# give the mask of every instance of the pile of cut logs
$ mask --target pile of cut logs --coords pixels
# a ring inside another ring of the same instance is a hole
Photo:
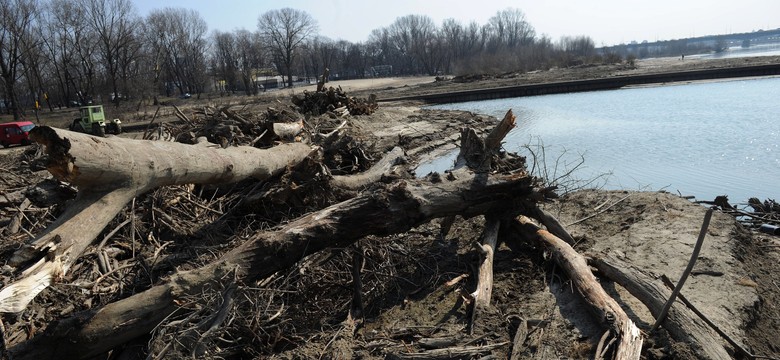
[[[377,99],[375,95],[370,95],[368,99],[365,99],[349,96],[340,87],[336,88],[330,87],[321,91],[311,92],[305,91],[301,94],[292,96],[292,102],[300,108],[301,113],[316,115],[326,114],[331,117],[342,117],[350,114],[355,115],[369,115],[375,112],[378,107]]]

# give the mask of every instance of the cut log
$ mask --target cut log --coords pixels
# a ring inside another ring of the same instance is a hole
[[[540,228],[523,215],[516,219],[516,223],[522,232],[529,234],[534,234],[536,239],[544,244],[547,249],[551,252],[557,264],[563,268],[567,275],[589,306],[592,312],[596,315],[603,327],[609,331],[611,337],[617,340],[617,346],[614,359],[639,359],[640,357],[643,340],[639,329],[623,310],[618,303],[606,293],[590,270],[584,258],[575,251],[572,247],[562,240],[549,232]],[[600,357],[601,353],[595,356]]]
[[[286,144],[265,150],[248,147],[232,147],[228,149],[214,149],[177,143],[126,139],[117,137],[103,138],[42,126],[31,131],[30,138],[45,146],[49,159],[48,170],[60,180],[69,182],[80,190],[78,195],[62,216],[41,234],[14,254],[9,264],[15,267],[34,264],[22,273],[20,280],[0,290],[0,312],[21,312],[33,298],[56,279],[66,273],[88,246],[125,205],[136,196],[160,186],[192,183],[205,184],[235,182],[251,177],[264,179],[284,171],[288,165],[302,161],[313,151],[307,144]]]
[[[648,308],[654,317],[659,316],[666,302],[671,296],[671,292],[663,284],[641,270],[630,264],[610,256],[589,259],[589,263],[597,268],[599,272],[625,288]],[[671,307],[662,325],[669,333],[673,339],[691,345],[697,355],[707,359],[732,359],[722,340],[700,319],[690,310],[684,306],[675,302]]]
[[[278,123],[273,123],[272,126],[273,133],[277,136],[282,139],[292,140],[304,129],[303,120],[300,120],[296,122]]]
[[[99,310],[87,312],[52,325],[42,334],[11,349],[15,359],[47,359],[53,356],[83,358],[97,355],[138,336],[148,333],[178,307],[175,302],[185,296],[197,294],[229,272],[237,269],[239,280],[248,281],[265,277],[293,265],[303,257],[329,247],[344,247],[368,235],[386,235],[404,232],[432,219],[458,214],[469,217],[496,211],[500,212],[530,199],[544,197],[533,188],[534,179],[524,173],[492,177],[484,186],[473,187],[476,175],[463,171],[457,174],[456,180],[430,186],[423,180],[399,181],[302,217],[287,224],[277,231],[259,233],[215,262],[198,269],[173,275],[167,282],[125,299],[110,304]]]

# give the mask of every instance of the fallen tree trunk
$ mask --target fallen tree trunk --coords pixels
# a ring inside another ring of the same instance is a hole
[[[658,317],[671,293],[663,284],[634,266],[613,257],[606,256],[599,258],[593,258],[588,262],[599,270],[598,271],[625,288],[648,308],[654,317]],[[691,345],[697,355],[707,359],[732,359],[722,340],[699,318],[689,309],[675,301],[669,310],[665,319],[661,324],[675,340]]]
[[[565,271],[567,275],[589,306],[592,312],[596,314],[601,323],[607,330],[610,335],[617,343],[614,359],[640,359],[643,340],[639,329],[623,310],[618,303],[606,293],[590,270],[585,259],[564,241],[547,231],[540,228],[534,224],[526,217],[520,216],[515,221],[523,232],[535,235],[536,239],[543,243],[553,254],[554,259]],[[603,353],[594,354],[597,359],[604,357]]]
[[[15,359],[43,359],[55,357],[85,358],[99,354],[141,335],[148,333],[164,319],[178,309],[177,301],[188,295],[197,294],[230,272],[235,271],[239,279],[245,281],[262,278],[293,265],[303,257],[329,247],[344,247],[368,235],[385,235],[401,233],[432,219],[458,214],[467,217],[494,211],[502,211],[521,203],[543,198],[543,194],[533,188],[534,179],[526,174],[496,176],[488,180],[484,186],[475,187],[476,176],[466,171],[454,173],[456,180],[430,185],[423,180],[399,181],[302,217],[287,224],[279,230],[259,233],[211,264],[198,269],[173,275],[167,282],[125,299],[53,324],[42,334],[9,350]]]
[[[21,275],[19,280],[0,291],[0,312],[20,312],[39,293],[59,277],[65,274],[89,245],[128,202],[136,196],[159,186],[195,183],[201,184],[228,183],[250,178],[264,179],[280,173],[290,165],[301,161],[311,154],[312,150],[308,145],[298,143],[286,144],[265,150],[249,147],[232,147],[228,149],[214,149],[177,143],[126,139],[117,137],[103,138],[43,126],[35,128],[31,133],[30,138],[45,146],[49,160],[47,168],[57,179],[71,183],[79,189],[77,197],[61,217],[31,242],[16,252],[8,264],[17,268],[32,263]]]

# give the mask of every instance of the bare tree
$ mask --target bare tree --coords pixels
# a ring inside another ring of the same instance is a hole
[[[570,66],[585,63],[589,57],[595,53],[595,45],[593,40],[587,36],[578,36],[574,37],[566,36],[562,36],[556,46],[559,53],[559,60],[563,66]]]
[[[44,80],[43,73],[47,71],[48,63],[45,58],[45,54],[41,46],[44,34],[42,32],[41,27],[40,14],[36,12],[35,17],[34,25],[26,35],[23,44],[25,47],[22,63],[24,68],[24,76],[27,80],[29,96],[35,103],[36,119],[38,110],[48,102],[47,88],[48,82]]]
[[[489,20],[489,24],[492,31],[492,35],[499,46],[511,49],[521,46],[529,45],[533,43],[535,36],[535,30],[526,20],[525,15],[521,10],[513,8],[509,8],[499,12]]]
[[[132,2],[128,0],[82,0],[81,4],[87,13],[83,21],[88,21],[97,38],[98,49],[112,95],[113,101],[118,105],[120,100],[121,70],[122,63],[121,59],[122,53],[135,41],[134,30],[139,24]]]
[[[4,104],[9,114],[12,114],[15,120],[19,120],[23,114],[22,109],[19,103],[17,88],[21,77],[20,66],[32,46],[26,43],[30,41],[30,37],[35,20],[35,16],[38,5],[37,0],[2,0],[0,4],[0,78],[3,83],[3,88],[5,93]]]
[[[433,45],[437,36],[437,28],[430,17],[422,15],[409,15],[399,18],[389,27],[389,34],[391,43],[406,62],[403,63],[403,70],[409,73],[418,73],[423,71],[431,74],[435,72],[435,58]]]
[[[463,26],[455,19],[450,18],[444,20],[441,29],[441,35],[445,44],[444,57],[444,65],[446,73],[451,73],[452,66],[452,62],[457,59],[463,49],[462,45],[465,39]]]
[[[402,56],[396,47],[393,46],[391,42],[390,31],[387,27],[373,30],[369,37],[368,43],[369,51],[369,56],[373,59],[374,65],[387,65],[396,66],[400,69],[399,63]]]
[[[287,80],[288,86],[292,86],[292,69],[294,61],[296,57],[296,51],[303,43],[308,38],[317,30],[317,25],[315,20],[307,13],[303,11],[289,8],[284,8],[280,10],[272,10],[265,13],[259,17],[258,24],[258,28],[261,34],[266,38],[273,53],[275,61],[280,62],[276,64],[278,69],[282,65],[282,69],[287,76]]]
[[[236,39],[234,33],[215,31],[212,36],[213,48],[212,64],[211,67],[216,79],[220,84],[217,88],[221,91],[235,91],[237,87],[237,70],[238,65],[235,53],[237,49],[236,44]]]
[[[68,0],[51,0],[48,10],[45,14],[45,30],[47,34],[44,38],[44,47],[46,48],[56,73],[53,77],[57,79],[59,90],[60,103],[68,104],[69,101],[78,98],[79,102],[85,103],[95,94],[95,84],[99,75],[98,43],[94,40],[96,36],[91,25],[85,21],[87,11],[79,3]]]
[[[200,94],[205,90],[206,78],[206,54],[208,50],[208,43],[205,37],[208,28],[206,23],[196,10],[179,8],[167,8],[153,11],[146,18],[147,38],[152,42],[152,47],[160,57],[168,77],[166,91],[170,95],[170,86],[176,87],[180,93],[191,92]]]
[[[342,66],[342,72],[346,73],[351,77],[363,78],[366,74],[368,62],[367,55],[367,50],[365,45],[360,43],[356,44],[346,43],[347,47],[343,57]]]
[[[258,85],[255,79],[256,71],[260,69],[266,62],[264,47],[259,33],[253,32],[243,29],[235,31],[235,55],[238,67],[238,71],[246,93],[248,95],[253,94],[257,94],[258,90]]]
[[[77,66],[77,57],[73,39],[79,34],[83,33],[83,23],[74,20],[79,17],[75,14],[81,9],[73,3],[65,0],[50,0],[49,9],[44,15],[42,31],[49,35],[44,37],[43,45],[50,63],[53,69],[53,78],[56,82],[57,90],[57,102],[65,105],[76,91],[72,86],[75,72],[73,68]]]
[[[315,76],[318,74],[322,74],[325,68],[333,69],[336,59],[340,57],[339,50],[337,43],[330,39],[322,36],[317,36],[308,41],[305,47],[307,55],[305,61],[308,72]],[[334,71],[335,73],[339,71]]]

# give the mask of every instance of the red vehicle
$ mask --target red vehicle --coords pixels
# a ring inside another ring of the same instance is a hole
[[[28,145],[30,144],[29,133],[31,129],[35,127],[34,123],[27,121],[20,121],[18,122],[12,122],[0,124],[0,143],[5,148],[15,144]]]

